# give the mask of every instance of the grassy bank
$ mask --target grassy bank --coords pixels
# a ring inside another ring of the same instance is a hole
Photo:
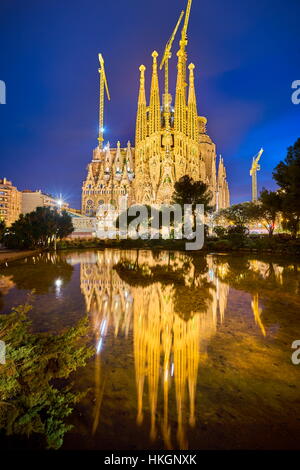
[[[250,236],[243,239],[227,239],[207,238],[204,246],[201,251],[236,252],[255,252],[278,253],[300,256],[300,238],[296,239],[290,239],[283,237],[274,236],[273,238],[266,237]],[[94,248],[101,249],[109,248],[130,249],[145,249],[172,250],[185,251],[185,240],[129,240],[102,240],[95,238],[90,239],[66,240],[57,243],[57,249],[61,250]]]

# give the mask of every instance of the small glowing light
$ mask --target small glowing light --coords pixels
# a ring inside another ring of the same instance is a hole
[[[102,337],[101,337],[98,343],[97,348],[97,354],[101,351],[102,345],[103,340]]]
[[[174,363],[172,363],[171,368],[171,375],[173,378],[174,374]]]
[[[61,207],[63,204],[63,200],[61,199],[59,199],[56,201],[58,206]]]
[[[61,287],[63,283],[61,279],[59,279],[59,278],[55,280],[55,285],[58,289],[59,288]]]
[[[101,335],[103,335],[105,330],[106,324],[106,320],[104,320],[102,324],[100,329]]]

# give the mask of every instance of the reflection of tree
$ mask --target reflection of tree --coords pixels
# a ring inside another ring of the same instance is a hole
[[[275,296],[279,299],[286,298],[294,301],[295,295],[300,294],[300,276],[299,263],[295,262],[291,263],[287,260],[254,259],[247,257],[237,257],[233,256],[227,257],[221,257],[215,256],[214,261],[218,277],[235,289],[242,290],[251,294],[252,298],[251,305],[255,320],[264,336],[266,335],[265,326],[279,321],[283,318],[278,318],[277,311],[273,308]],[[259,298],[263,299],[266,307],[262,310],[259,304]]]
[[[173,291],[172,295],[174,303],[174,311],[183,318],[187,319],[197,312],[205,312],[208,306],[208,302],[212,300],[210,289],[214,288],[213,284],[207,279],[208,264],[205,257],[192,255],[183,255],[179,261],[177,256],[173,253],[168,253],[168,261],[164,264],[161,263],[158,255],[153,256],[153,262],[150,266],[148,262],[139,262],[137,257],[134,263],[129,260],[124,260],[117,263],[114,267],[121,279],[131,286],[136,287],[144,287],[159,283],[163,286],[172,286]]]
[[[3,307],[3,295],[6,295],[9,291],[11,289],[15,286],[14,282],[12,280],[12,276],[7,276],[1,275],[0,278],[0,309],[4,308]]]
[[[237,257],[233,256],[227,257],[220,257],[216,256],[214,259],[218,276],[233,287],[238,289],[242,289],[250,293],[254,294],[258,291],[266,291],[275,289],[283,293],[290,293],[294,295],[299,293],[299,282],[300,278],[299,263],[295,262],[291,263],[287,260],[273,260],[261,258],[262,259],[252,259],[248,257]]]
[[[64,434],[71,428],[66,422],[67,417],[71,414],[73,406],[82,396],[71,391],[71,387],[61,383],[58,379],[65,379],[79,367],[84,366],[88,357],[93,353],[84,343],[78,343],[86,336],[88,328],[86,319],[81,320],[76,326],[59,335],[31,334],[30,329],[30,323],[27,316],[30,306],[19,306],[13,310],[11,314],[0,316],[0,339],[6,343],[6,363],[0,366],[0,430],[9,435],[26,435],[39,434],[45,436],[48,448],[58,448],[62,445]]]
[[[31,290],[35,290],[36,294],[44,294],[55,290],[55,280],[60,279],[65,284],[69,282],[72,276],[73,268],[65,259],[64,257],[53,253],[46,253],[34,256],[21,261],[16,265],[13,264],[6,269],[6,274],[10,276],[18,289]],[[23,271],[22,266],[27,267]]]
[[[203,280],[200,287],[191,287],[184,285],[174,285],[174,309],[176,313],[185,319],[191,318],[195,313],[203,312],[207,312],[208,302],[213,299],[209,290],[214,288],[211,283],[206,280]]]
[[[14,287],[14,283],[12,280],[12,276],[7,276],[1,275],[0,278],[0,293],[4,295],[6,295],[9,291],[11,289]]]

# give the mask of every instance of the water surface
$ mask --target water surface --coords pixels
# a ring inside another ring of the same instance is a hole
[[[72,376],[75,390],[86,392],[66,421],[74,427],[64,435],[62,449],[166,449],[297,448],[300,423],[299,366],[293,365],[291,359],[293,341],[300,338],[300,264],[294,260],[269,258],[257,259],[253,256],[212,254],[208,255],[161,251],[132,250],[126,251],[108,249],[103,251],[86,251],[51,253],[35,256],[0,269],[1,314],[6,314],[15,306],[25,301],[33,289],[33,309],[29,314],[34,332],[50,332],[54,335],[70,328],[87,314],[90,328],[85,340],[93,348],[94,354],[85,367],[80,367]],[[36,447],[36,440],[31,436],[25,446]],[[10,437],[11,445],[24,446],[24,439],[19,442]]]

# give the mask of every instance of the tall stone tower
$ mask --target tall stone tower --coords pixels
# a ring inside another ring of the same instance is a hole
[[[177,75],[174,107],[170,106],[172,99],[172,95],[163,96],[163,107],[160,103],[160,95],[157,68],[157,51],[152,52],[153,59],[149,106],[147,106],[145,88],[145,65],[140,66],[140,84],[136,125],[135,152],[135,179],[133,183],[136,201],[140,203],[157,204],[167,203],[171,201],[175,183],[184,175],[189,175],[195,180],[201,180],[207,184],[213,195],[212,203],[220,209],[226,207],[230,204],[230,197],[223,159],[217,169],[216,147],[206,132],[207,118],[198,115],[194,73],[195,67],[193,63],[188,64],[188,84],[186,83],[187,69],[187,55],[186,51],[187,39],[187,22],[190,9],[191,1],[189,0],[187,9],[186,18],[181,34],[177,56]]]
[[[221,158],[217,169],[216,147],[206,131],[207,119],[198,113],[195,85],[195,66],[191,63],[187,66],[187,27],[191,4],[191,0],[188,3],[177,54],[177,73],[174,108],[172,104],[172,95],[164,93],[161,105],[158,72],[158,54],[155,50],[152,54],[152,70],[149,105],[147,106],[145,80],[145,65],[140,66],[140,79],[136,121],[135,148],[131,147],[129,142],[126,148],[122,148],[119,141],[116,148],[110,148],[109,143],[103,149],[100,145],[94,150],[92,161],[87,168],[87,177],[82,186],[82,214],[94,217],[102,204],[112,204],[118,211],[120,196],[126,197],[128,205],[138,203],[158,205],[171,202],[175,182],[185,175],[189,175],[195,180],[201,180],[207,184],[213,195],[212,203],[219,209],[227,207],[231,203],[224,162]]]

